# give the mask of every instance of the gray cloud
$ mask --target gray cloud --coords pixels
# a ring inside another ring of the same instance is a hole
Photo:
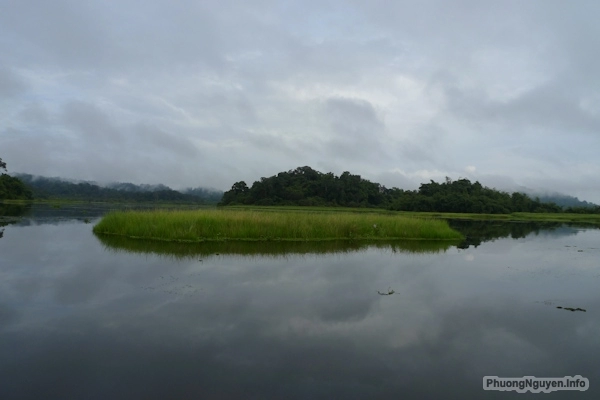
[[[6,2],[0,17],[0,51],[4,62],[0,72],[0,155],[13,171],[58,175],[78,179],[164,183],[174,187],[203,185],[226,189],[239,180],[252,181],[303,165],[337,173],[347,170],[390,186],[447,176],[491,176],[523,186],[551,186],[544,189],[585,194],[587,200],[600,202],[600,191],[587,181],[599,168],[597,157],[600,105],[597,51],[600,31],[594,19],[600,5],[588,0],[571,7],[556,1],[484,3],[476,1],[447,2],[432,0],[418,3],[377,1],[285,2],[270,0],[248,3],[217,1],[171,3],[161,0],[141,3],[131,0],[112,5],[97,0],[40,2],[26,0]]]
[[[80,102],[72,102],[65,104],[62,117],[63,122],[65,127],[75,132],[80,139],[88,139],[91,141],[97,141],[101,143],[108,143],[122,139],[122,134],[112,123],[108,116],[92,104]]]
[[[376,161],[387,157],[382,143],[385,125],[378,117],[372,104],[366,100],[341,98],[330,98],[325,101],[323,112],[323,117],[329,122],[331,135],[327,145],[327,154],[333,154],[337,157],[341,157],[358,162]]]
[[[24,104],[21,110],[18,115],[18,119],[26,124],[37,125],[42,125],[49,124],[53,123],[50,114],[46,108],[40,103],[35,102],[28,104]]]
[[[20,77],[13,71],[11,69],[0,67],[0,99],[5,98],[10,98],[20,94],[26,90],[26,85]]]

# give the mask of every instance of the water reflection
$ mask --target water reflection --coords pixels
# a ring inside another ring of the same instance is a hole
[[[5,203],[0,201],[0,219],[11,217],[17,217],[23,215],[28,212],[31,208],[31,203]]]
[[[286,250],[287,256],[245,256],[249,251],[210,248],[203,253],[187,253],[188,245],[178,252],[110,246],[92,235],[91,226],[74,220],[53,224],[8,226],[0,245],[0,398],[96,398],[100,399],[231,398],[352,399],[502,398],[515,397],[515,393],[483,392],[483,375],[554,377],[579,374],[590,379],[589,392],[555,392],[550,398],[598,399],[600,340],[600,264],[600,230],[571,228],[534,231],[519,239],[499,237],[465,249],[451,247],[441,251],[421,253],[374,245],[331,253],[329,249]],[[390,287],[393,295],[380,296]],[[564,307],[587,310],[574,312]]]
[[[6,204],[0,201],[0,239],[4,237],[4,227],[11,224],[15,224],[19,222],[20,218],[19,217],[27,213],[31,206],[30,204],[24,203],[8,203]]]
[[[556,236],[575,235],[581,227],[588,229],[594,229],[594,227],[582,226],[575,224],[567,224],[559,222],[517,222],[495,221],[455,220],[449,220],[449,225],[454,229],[460,232],[465,236],[465,240],[460,243],[457,247],[465,249],[471,246],[477,247],[483,243],[501,238],[510,238],[517,239],[524,238],[532,234],[537,235],[542,234]]]
[[[68,202],[28,203],[4,203],[0,201],[0,223],[15,223],[21,226],[45,224],[55,224],[70,221],[76,221],[88,223],[98,219],[107,213],[116,210],[161,209],[192,209],[205,208],[205,206],[195,205],[182,205],[138,203],[110,203],[76,202],[72,203]]]
[[[444,252],[457,243],[449,241],[426,241],[418,240],[396,241],[346,241],[340,240],[309,242],[279,241],[227,241],[223,242],[211,241],[196,243],[183,243],[142,240],[110,235],[99,235],[95,235],[107,249],[137,253],[158,254],[172,256],[177,258],[196,257],[203,257],[222,254],[231,254],[249,256],[274,256],[292,254],[320,254],[357,252],[372,248],[384,249],[393,252],[430,253]]]
[[[472,248],[420,254],[371,247],[336,253],[297,253],[282,257],[240,257],[233,255],[169,258],[157,254],[107,251],[91,233],[89,225],[73,222],[56,225],[10,226],[11,233],[0,243],[2,259],[0,298],[0,398],[313,398],[318,399],[409,398],[504,398],[515,393],[483,393],[483,375],[548,377],[580,374],[591,379],[592,390],[576,394],[577,398],[598,398],[593,384],[600,371],[596,360],[600,354],[598,242],[599,230],[579,231],[578,235],[528,235],[527,240],[501,239]],[[580,307],[587,312],[566,312],[555,307]],[[558,392],[552,398],[574,398],[572,393]],[[392,287],[394,295],[377,294]]]
[[[343,252],[358,252],[370,248],[377,248],[394,252],[425,253],[444,252],[451,248],[456,247],[461,249],[476,248],[485,242],[504,238],[521,239],[531,235],[560,236],[576,235],[582,228],[575,225],[551,222],[516,222],[494,221],[450,220],[450,226],[465,235],[465,240],[460,242],[415,240],[393,241],[331,241],[309,242],[274,241],[265,242],[247,241],[240,241],[189,243],[166,242],[134,239],[110,235],[95,235],[107,249],[145,254],[158,254],[172,256],[177,258],[192,257],[204,257],[217,254],[231,254],[251,256],[273,256],[291,254],[322,254]],[[598,229],[589,226],[582,229]]]

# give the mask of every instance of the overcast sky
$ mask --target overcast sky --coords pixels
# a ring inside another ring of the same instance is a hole
[[[235,181],[252,182],[305,164],[323,172],[349,172],[386,185],[415,190],[422,181],[465,178],[507,191],[521,187],[568,193],[600,204],[600,1],[588,1],[379,1],[375,0],[305,1],[29,0],[0,0],[0,155],[10,171],[104,182],[163,183],[174,188],[202,186],[228,190]]]

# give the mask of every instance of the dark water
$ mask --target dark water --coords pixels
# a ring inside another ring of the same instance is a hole
[[[599,398],[600,388],[600,230],[591,228],[504,224],[492,235],[490,226],[479,227],[457,222],[468,234],[467,242],[454,246],[442,245],[419,248],[413,244],[372,244],[348,246],[277,248],[275,243],[264,247],[158,247],[142,243],[95,237],[91,231],[94,219],[78,215],[36,218],[31,212],[25,220],[5,222],[0,243],[0,399],[186,399],[287,398],[309,399],[424,398]],[[580,375],[590,380],[589,391],[541,394],[483,391],[482,377],[488,375],[507,377],[558,377]],[[556,307],[581,308],[585,311],[570,311]],[[377,293],[391,290],[395,293],[386,297]]]

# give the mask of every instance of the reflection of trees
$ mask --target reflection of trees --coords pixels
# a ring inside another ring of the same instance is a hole
[[[421,240],[403,241],[310,241],[306,242],[288,241],[209,241],[198,243],[190,243],[155,241],[128,238],[119,236],[96,234],[97,238],[109,249],[139,253],[151,253],[172,256],[177,258],[196,257],[202,257],[219,254],[230,254],[252,256],[279,256],[291,254],[313,254],[346,253],[360,251],[373,247],[390,250],[395,253],[405,252],[416,253],[435,253],[446,250],[454,244],[448,241],[425,241]]]
[[[457,247],[462,248],[467,248],[470,246],[478,247],[482,242],[491,241],[500,238],[511,238],[515,239],[524,238],[532,233],[538,235],[542,230],[545,232],[555,232],[559,235],[573,234],[573,230],[569,229],[566,231],[559,229],[565,224],[558,222],[514,222],[492,221],[456,220],[449,220],[449,225],[464,235],[466,239]]]
[[[17,222],[18,218],[16,218],[26,213],[30,205],[26,204],[10,204],[0,203],[0,238],[3,238],[4,232],[3,227]]]
[[[0,203],[0,217],[17,217],[22,216],[28,212],[31,208],[31,204],[14,204]]]
[[[0,238],[3,238],[4,233],[4,229],[3,227],[8,225],[16,223],[16,221],[6,220],[2,221],[1,219],[0,221]]]

